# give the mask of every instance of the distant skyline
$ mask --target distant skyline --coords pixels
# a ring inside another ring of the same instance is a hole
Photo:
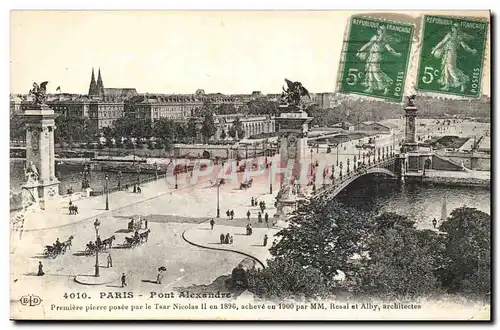
[[[188,94],[203,88],[206,93],[249,94],[253,91],[260,91],[265,94],[280,93],[285,78],[301,81],[308,90],[314,93],[335,91],[343,37],[349,16],[363,12],[341,11],[261,11],[238,12],[225,11],[12,11],[11,19],[11,94],[23,94],[28,92],[34,82],[49,81],[48,92],[53,94],[60,85],[62,93],[87,94],[93,66],[96,75],[100,67],[105,88],[136,88],[139,93]],[[483,80],[483,94],[489,95],[490,83],[490,68],[485,66]],[[461,13],[466,15],[488,17],[488,11]],[[407,12],[412,17],[417,17],[423,12]],[[414,84],[408,80],[407,90]],[[485,57],[491,56],[487,48]]]

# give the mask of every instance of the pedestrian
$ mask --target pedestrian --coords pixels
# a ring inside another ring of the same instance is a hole
[[[437,223],[437,221],[435,217],[432,221],[432,222],[434,229],[436,229]]]
[[[248,209],[246,216],[247,214],[247,220],[249,221],[250,220],[250,216],[251,214],[249,210]]]
[[[44,276],[45,273],[43,271],[43,265],[41,261],[39,261],[38,267],[38,271],[37,276]]]
[[[225,244],[229,244],[230,236],[230,235],[228,232],[225,237],[224,242]]]
[[[112,264],[112,259],[111,254],[108,254],[107,259],[107,268],[113,267]]]
[[[263,240],[263,246],[267,246],[268,239],[268,235],[266,234],[265,233]]]
[[[227,209],[226,214],[229,221],[230,218],[230,211],[228,210]]]
[[[234,239],[232,235],[231,235],[229,239],[229,244],[233,244]]]
[[[121,286],[122,288],[126,286],[127,285],[126,282],[126,277],[125,273],[122,273],[121,280]]]
[[[137,187],[134,183],[133,189],[133,193],[137,193]]]
[[[254,199],[255,198],[251,197],[251,206],[254,206]]]
[[[258,214],[258,222],[261,223],[262,223],[262,215],[260,211]]]
[[[249,235],[252,235],[253,231],[252,225],[250,223],[249,225]]]
[[[144,221],[145,225],[145,229],[148,229],[148,221],[146,218]]]
[[[234,210],[231,210],[230,214],[231,218],[232,221],[234,218]]]
[[[220,236],[220,244],[224,244],[224,241],[225,237],[223,233],[221,233]]]
[[[267,227],[269,227],[269,216],[267,212],[266,212],[264,217],[265,221]]]
[[[157,278],[156,283],[156,284],[160,284],[162,283],[163,275],[163,269],[160,267],[158,270]]]
[[[215,223],[214,219],[212,218],[210,222],[211,228],[211,230],[213,230]]]
[[[248,223],[246,226],[246,234],[247,236],[250,235],[250,228]]]

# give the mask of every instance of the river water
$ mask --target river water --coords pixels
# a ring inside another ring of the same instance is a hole
[[[366,212],[373,212],[378,214],[384,212],[394,212],[408,217],[414,220],[419,228],[432,228],[432,219],[436,218],[440,224],[443,205],[446,205],[446,213],[447,217],[456,208],[464,206],[475,208],[491,215],[491,193],[489,188],[475,187],[465,187],[425,184],[399,184],[393,181],[388,181],[371,177],[364,178],[354,182],[336,197],[338,201]]]
[[[490,214],[491,198],[490,190],[486,188],[462,187],[431,185],[401,185],[392,181],[386,181],[372,177],[365,177],[354,182],[335,198],[343,203],[355,207],[367,212],[393,212],[407,216],[415,220],[419,228],[430,228],[432,219],[440,220],[444,200],[446,200],[447,216],[454,209],[462,206],[473,207]],[[57,176],[61,182],[60,191],[64,194],[71,186],[76,191],[80,191],[83,175],[81,171],[66,168],[61,165],[56,167]],[[11,161],[10,166],[11,174],[10,178],[11,190],[19,193],[24,177],[24,162]],[[90,177],[90,186],[97,191],[103,191],[104,177],[108,174],[110,187],[118,186],[118,175],[114,173],[108,173],[92,171]],[[129,173],[123,173],[121,177],[122,186],[127,183],[132,184],[137,181],[137,174]],[[151,174],[140,174],[140,179],[152,178]]]

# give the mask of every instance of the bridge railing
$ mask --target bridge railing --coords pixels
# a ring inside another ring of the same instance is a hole
[[[316,198],[325,194],[330,191],[334,190],[341,185],[346,181],[354,177],[358,177],[364,174],[367,170],[375,168],[379,168],[383,165],[389,164],[399,157],[395,154],[391,154],[374,162],[370,162],[370,166],[365,163],[362,163],[363,167],[357,166],[354,170],[354,168],[347,173],[342,172],[342,177],[335,177],[332,183],[328,184],[324,183],[321,187],[317,188],[313,194],[312,198]]]

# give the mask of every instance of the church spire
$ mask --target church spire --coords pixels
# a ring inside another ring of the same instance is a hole
[[[104,96],[104,88],[102,79],[101,74],[100,68],[99,67],[98,72],[97,86],[96,90],[97,94],[101,96]]]
[[[97,89],[97,87],[94,72],[94,68],[92,68],[91,82],[90,83],[88,95],[91,96],[96,95]]]

